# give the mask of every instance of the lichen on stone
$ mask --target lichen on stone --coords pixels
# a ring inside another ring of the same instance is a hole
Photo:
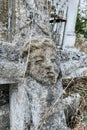
[[[40,40],[42,39],[37,39],[39,38],[35,39],[33,37],[33,40],[31,42],[29,56],[27,67],[26,74],[26,76],[30,76],[29,75],[31,76],[39,82],[43,84],[54,85],[57,81],[58,76],[59,78],[59,66],[57,66],[56,51],[54,43],[49,39],[45,39],[47,38]],[[29,49],[28,47],[27,49]]]

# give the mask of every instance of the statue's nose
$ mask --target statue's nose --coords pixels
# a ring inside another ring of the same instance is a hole
[[[52,67],[50,66],[46,66],[45,68],[47,72],[51,72],[50,71]]]
[[[44,62],[46,62],[46,65],[50,66],[52,64],[50,59],[48,59]]]
[[[45,68],[47,71],[48,72],[52,70],[52,66],[51,61],[47,61],[45,65]]]
[[[50,59],[46,59],[48,60],[45,60],[44,64],[43,64],[45,69],[49,72],[51,69],[52,71],[53,66],[52,68],[52,63]]]

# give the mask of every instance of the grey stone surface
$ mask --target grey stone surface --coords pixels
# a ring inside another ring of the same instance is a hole
[[[87,76],[87,54],[83,53],[85,52],[80,52],[78,49],[74,48],[66,48],[62,50],[60,54],[58,51],[58,55],[60,55],[61,66],[62,74],[63,78],[69,78],[78,77]]]
[[[48,39],[42,39],[42,40],[38,38],[36,39],[33,38],[31,45],[29,49],[29,44],[26,45],[23,51],[24,54],[25,50],[28,51],[29,55],[27,55],[27,64],[26,68],[25,75],[24,79],[18,84],[18,86],[11,87],[10,91],[11,95],[10,97],[11,99],[10,106],[11,124],[10,129],[13,130],[22,130],[30,128],[30,130],[51,130],[64,129],[64,130],[68,129],[66,125],[65,117],[63,108],[62,103],[62,91],[63,91],[61,79],[59,62],[57,59],[57,57],[55,47],[52,41]],[[23,55],[22,58],[25,58],[26,55]],[[57,103],[56,101],[59,97],[59,101]],[[15,103],[15,108],[14,106]]]
[[[3,84],[7,83],[12,84],[10,87],[10,130],[29,130],[27,129],[34,130],[56,130],[60,129],[64,130],[68,130],[65,119],[64,111],[62,105],[62,99],[61,95],[63,90],[61,82],[60,67],[59,63],[60,63],[57,56],[55,48],[55,43],[53,43],[50,37],[50,29],[48,12],[47,7],[47,1],[40,0],[36,1],[20,0],[21,1],[16,1],[16,6],[15,4],[16,10],[15,9],[16,15],[16,22],[15,35],[13,36],[12,43],[6,43],[1,41],[0,44],[0,83]],[[60,100],[56,103],[56,98],[60,98]],[[49,114],[51,107],[53,107],[51,113]]]
[[[22,48],[16,48],[16,46],[10,45],[10,43],[6,44],[2,42],[1,43],[1,51],[0,60],[1,58],[0,67],[0,82],[2,85],[6,83],[11,84],[10,89],[10,129],[13,130],[21,130],[28,129],[29,126],[31,130],[37,129],[54,130],[58,128],[68,129],[66,125],[64,113],[62,106],[61,99],[53,108],[53,112],[44,119],[46,123],[44,125],[43,118],[44,116],[50,109],[55,102],[58,97],[60,97],[60,93],[61,95],[63,90],[60,78],[61,79],[59,62],[57,58],[55,47],[52,40],[45,38],[41,39],[40,37],[33,37],[30,45],[28,40],[26,45]],[[12,60],[12,56],[13,58],[15,60]]]
[[[3,105],[5,106],[0,106],[0,130],[10,130],[9,127],[10,123],[9,125],[9,106],[7,105]]]

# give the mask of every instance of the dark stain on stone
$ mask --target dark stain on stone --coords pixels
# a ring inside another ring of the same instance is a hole
[[[47,103],[48,107],[51,105],[54,100],[54,95],[52,90],[48,90],[48,93],[46,101],[47,99]]]

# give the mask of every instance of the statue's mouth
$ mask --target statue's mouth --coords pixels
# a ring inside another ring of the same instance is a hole
[[[51,83],[54,82],[55,77],[55,73],[53,72],[47,72],[45,78],[46,79],[50,81]]]
[[[55,76],[54,72],[47,72],[46,74],[46,78],[53,79]]]
[[[48,72],[47,72],[45,77],[44,77],[47,82],[49,82],[49,84],[54,85],[56,83],[57,79],[57,77],[55,73],[51,71],[50,71]]]
[[[53,78],[54,74],[53,72],[47,72],[46,75],[47,73],[47,77],[52,76]]]

